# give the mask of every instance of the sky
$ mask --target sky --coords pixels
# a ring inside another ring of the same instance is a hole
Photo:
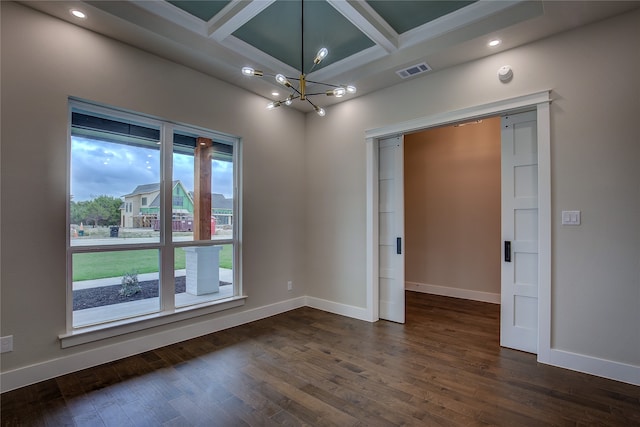
[[[71,154],[71,194],[75,202],[89,200],[101,195],[106,195],[120,198],[125,195],[130,193],[139,185],[156,183],[160,182],[160,154],[159,149],[152,149],[94,140],[86,138],[73,136]],[[221,194],[230,199],[233,195],[233,168],[231,162],[225,162],[214,160],[212,164],[212,192]],[[173,172],[174,176],[173,180],[180,180],[188,191],[193,191],[194,187],[193,156],[174,153]]]

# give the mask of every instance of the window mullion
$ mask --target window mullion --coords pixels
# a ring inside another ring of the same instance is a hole
[[[240,146],[241,142],[238,140],[234,146],[233,155],[233,162],[234,166],[233,175],[233,246],[233,257],[232,259],[234,295],[239,295],[243,292],[242,285],[242,267],[241,262],[242,228],[240,225],[242,221],[242,206],[241,202],[242,186],[242,159],[241,155],[242,151]]]
[[[160,293],[161,309],[163,312],[174,311],[175,307],[174,249],[172,239],[172,179],[173,129],[172,124],[164,123],[161,129],[161,188],[160,209],[161,215],[160,220],[161,234],[160,239],[161,243],[160,258]]]

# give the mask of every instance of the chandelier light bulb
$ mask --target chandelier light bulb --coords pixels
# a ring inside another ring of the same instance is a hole
[[[318,115],[322,117],[324,117],[326,113],[324,109],[320,107],[316,107],[315,109]]]
[[[263,72],[258,70],[256,70],[250,67],[243,67],[242,70],[242,74],[248,76],[263,76]]]
[[[291,95],[290,96],[286,98],[285,103],[288,107],[289,106],[292,104],[293,98]]]
[[[346,92],[346,89],[342,87],[337,88],[333,89],[333,95],[337,98],[344,96]]]
[[[288,87],[291,87],[291,85],[287,78],[282,74],[277,74],[275,77],[276,81],[281,84]]]
[[[327,49],[323,47],[318,52],[314,60],[314,64],[318,64],[319,63],[328,55],[328,51]]]
[[[357,90],[355,86],[351,85],[347,85],[349,86],[346,86],[346,92],[350,94],[355,94]]]

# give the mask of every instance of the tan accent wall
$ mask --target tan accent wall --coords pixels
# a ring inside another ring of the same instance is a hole
[[[500,293],[500,220],[501,216],[500,189],[500,118],[484,119],[480,124],[455,127],[451,126],[433,129],[405,136],[405,242],[406,281],[415,283],[491,293]]]

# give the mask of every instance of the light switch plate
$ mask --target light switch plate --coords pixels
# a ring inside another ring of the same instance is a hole
[[[577,210],[578,211],[562,211],[562,225],[580,225],[581,223],[581,211]]]
[[[14,336],[10,335],[9,336],[1,337],[0,340],[0,353],[5,353],[13,351],[13,337]]]

